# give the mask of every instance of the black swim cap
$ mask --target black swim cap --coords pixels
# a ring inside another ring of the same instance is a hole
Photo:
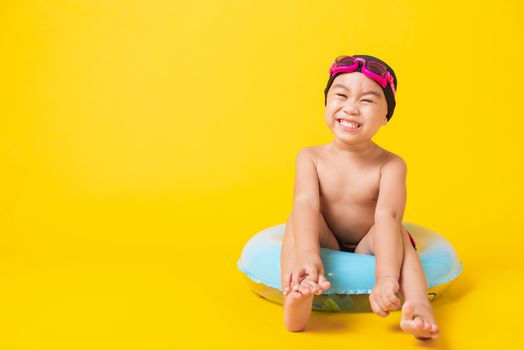
[[[389,84],[384,89],[377,81],[377,83],[383,91],[387,102],[388,112],[386,116],[388,121],[389,121],[393,114],[396,104],[395,97],[391,88]],[[392,68],[388,64],[381,60],[373,56],[367,55],[351,55],[354,57],[359,57],[368,60],[372,61],[376,61],[383,64],[387,69],[393,77],[393,82],[395,87],[395,91],[397,91],[397,79],[395,74]],[[334,80],[339,74],[343,74],[345,72],[340,72],[330,77],[327,83],[327,85],[324,91],[325,97],[325,105],[327,105],[327,95],[330,88]],[[356,71],[361,71],[361,66],[360,68]]]

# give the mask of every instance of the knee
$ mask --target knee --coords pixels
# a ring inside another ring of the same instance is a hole
[[[359,243],[355,248],[354,253],[359,254],[373,255],[373,253],[370,249],[366,247],[362,244],[359,241]],[[362,240],[361,241],[362,243]]]

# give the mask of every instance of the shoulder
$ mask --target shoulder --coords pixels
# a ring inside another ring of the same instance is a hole
[[[400,156],[389,151],[385,151],[384,160],[381,167],[381,174],[384,174],[386,172],[391,172],[399,174],[406,174],[407,170],[407,165],[404,159]]]
[[[310,146],[300,149],[297,155],[297,162],[300,161],[305,161],[314,163],[316,166],[319,157],[320,157],[322,150],[321,146]]]

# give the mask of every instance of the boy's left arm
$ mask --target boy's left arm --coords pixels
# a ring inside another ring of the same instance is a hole
[[[373,242],[374,254],[376,258],[376,265],[375,276],[377,280],[387,277],[394,277],[397,281],[399,280],[403,254],[401,227],[406,201],[406,180],[407,168],[406,164],[402,158],[397,156],[386,163],[383,167],[380,182],[379,194],[375,211],[375,233]]]

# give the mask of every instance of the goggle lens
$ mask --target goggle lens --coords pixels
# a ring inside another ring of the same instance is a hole
[[[385,77],[386,75],[387,70],[385,66],[378,62],[374,61],[366,61],[366,66],[369,70],[382,77]],[[350,66],[355,64],[356,60],[356,59],[350,56],[340,56],[335,59],[335,65],[338,66]]]
[[[366,66],[369,70],[382,77],[385,77],[386,75],[386,68],[381,64],[377,62],[371,61],[367,62],[365,63],[367,63]]]
[[[353,57],[349,56],[340,56],[336,58],[335,62],[337,66],[353,65],[355,63],[355,59]]]

